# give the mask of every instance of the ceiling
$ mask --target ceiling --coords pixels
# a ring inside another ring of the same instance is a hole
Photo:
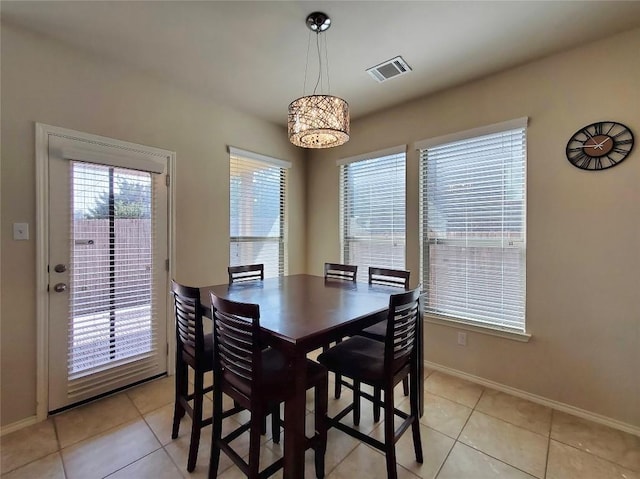
[[[3,21],[34,31],[75,47],[147,72],[173,84],[273,122],[286,125],[287,104],[298,97],[311,92],[314,81],[307,79],[307,89],[303,90],[308,41],[316,38],[305,26],[306,15],[314,11],[323,11],[333,19],[327,36],[331,93],[346,99],[355,118],[581,44],[640,26],[640,1],[257,1],[3,1],[0,6]],[[382,83],[375,82],[364,70],[401,54],[414,72]],[[308,77],[315,80],[317,58],[312,47]]]

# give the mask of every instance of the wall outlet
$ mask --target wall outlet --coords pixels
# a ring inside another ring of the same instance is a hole
[[[29,223],[13,223],[13,240],[29,240]]]
[[[467,333],[465,332],[458,332],[457,341],[458,345],[465,346],[467,345]]]

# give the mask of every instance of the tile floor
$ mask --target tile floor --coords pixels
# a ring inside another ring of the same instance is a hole
[[[425,382],[425,413],[420,423],[425,463],[415,463],[410,432],[397,443],[398,474],[400,479],[432,478],[445,479],[473,478],[607,479],[612,478],[640,479],[640,438],[437,372],[428,371]],[[186,470],[190,422],[187,417],[182,421],[179,438],[171,440],[173,378],[163,378],[52,417],[46,421],[2,437],[0,445],[2,479],[86,479],[107,477],[111,479],[145,479],[202,478],[207,476],[211,428],[204,429],[196,471],[190,474]],[[385,460],[381,453],[336,430],[330,430],[326,460],[327,479],[385,478]],[[360,428],[380,439],[383,429],[372,421],[371,409],[365,402]],[[229,479],[244,477],[222,453],[218,478]],[[263,441],[262,460],[271,461],[282,453],[281,447],[273,443],[268,432]],[[343,393],[341,400],[329,399],[330,415],[349,402],[349,393]],[[313,455],[308,451],[306,477],[313,478]],[[238,449],[245,455],[248,451],[248,442],[242,437],[236,441]],[[408,406],[399,386],[397,396],[401,409]],[[208,398],[206,407],[211,410],[211,402]],[[310,396],[307,406],[314,407]]]

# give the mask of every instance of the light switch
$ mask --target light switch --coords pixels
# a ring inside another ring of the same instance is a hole
[[[13,223],[13,240],[29,240],[29,223]]]

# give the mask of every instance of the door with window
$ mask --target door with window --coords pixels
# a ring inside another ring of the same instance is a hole
[[[48,151],[49,189],[48,239],[49,245],[49,300],[48,411],[54,411],[157,375],[167,372],[167,349],[166,326],[167,317],[168,201],[166,178],[168,157],[140,149],[123,148],[119,143],[109,144],[49,135]]]

